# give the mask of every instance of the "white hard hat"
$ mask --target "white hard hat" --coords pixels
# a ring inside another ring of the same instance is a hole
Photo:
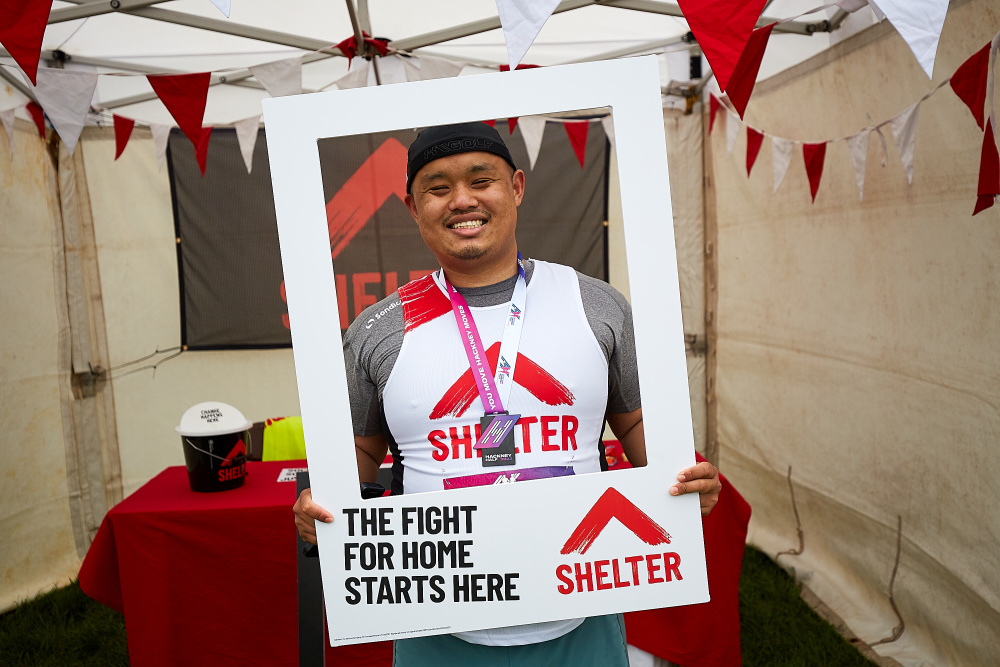
[[[253,424],[238,410],[233,406],[220,402],[210,401],[197,404],[188,409],[183,415],[180,424],[174,429],[183,436],[199,437],[235,433],[249,429]]]

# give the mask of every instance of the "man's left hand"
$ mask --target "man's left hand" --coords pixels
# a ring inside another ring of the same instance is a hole
[[[699,493],[702,516],[707,516],[718,501],[722,486],[719,476],[719,471],[715,466],[706,461],[698,464],[681,472],[677,477],[678,483],[670,487],[669,491],[671,495],[677,496],[689,493]]]

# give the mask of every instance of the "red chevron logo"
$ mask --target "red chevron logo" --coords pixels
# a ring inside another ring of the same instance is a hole
[[[561,550],[561,554],[577,553],[584,554],[590,547],[613,518],[617,519],[628,529],[648,545],[669,544],[672,537],[646,514],[614,488],[610,486],[597,501],[573,532]]]
[[[514,381],[523,387],[536,398],[547,405],[574,405],[575,398],[571,391],[543,368],[525,355],[518,353]],[[441,419],[447,416],[461,417],[479,396],[471,367],[469,368],[453,384],[435,406],[430,415],[430,419]],[[491,369],[495,369],[498,362],[500,343],[499,340],[487,350],[486,355]]]
[[[236,456],[240,454],[246,455],[246,448],[243,440],[241,437],[220,465],[223,467],[231,465]]]
[[[389,138],[370,155],[327,204],[326,208],[332,257],[335,259],[386,201],[394,195],[403,201],[406,193],[403,175],[406,171],[407,149],[395,138]]]

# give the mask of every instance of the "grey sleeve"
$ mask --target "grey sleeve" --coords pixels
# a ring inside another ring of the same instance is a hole
[[[383,433],[383,420],[381,412],[381,397],[401,347],[404,329],[404,321],[398,295],[394,293],[385,299],[363,311],[348,328],[343,340],[346,374],[354,434],[358,436],[368,436]]]
[[[577,272],[583,306],[590,326],[609,364],[609,393],[607,410],[609,414],[619,414],[633,411],[641,407],[631,306],[622,294],[607,283]]]

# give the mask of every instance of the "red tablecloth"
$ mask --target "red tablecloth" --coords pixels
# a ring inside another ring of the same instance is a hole
[[[283,467],[304,467],[304,461],[276,462],[248,462],[246,483],[240,488],[214,493],[191,492],[184,467],[170,467],[108,512],[85,559],[79,577],[80,586],[90,597],[124,613],[132,665],[298,665],[296,537],[291,508],[295,498],[295,482],[276,482]],[[335,649],[327,651],[328,665],[391,664],[391,644],[385,643]]]

